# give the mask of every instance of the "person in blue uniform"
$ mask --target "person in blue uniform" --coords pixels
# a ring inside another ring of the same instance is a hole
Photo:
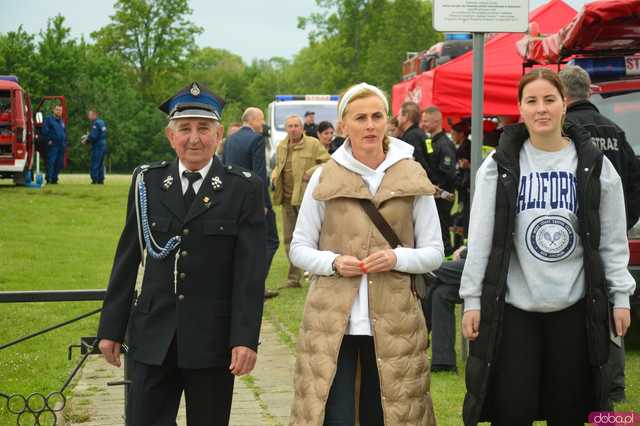
[[[105,176],[104,171],[104,159],[107,148],[107,127],[104,121],[100,118],[98,116],[96,109],[90,109],[87,114],[91,124],[91,129],[87,138],[87,140],[91,145],[91,158],[90,173],[92,184],[103,184]]]
[[[201,84],[194,82],[159,106],[169,117],[166,135],[178,158],[140,166],[135,170],[127,204],[126,221],[117,248],[98,330],[99,347],[109,364],[120,366],[120,350],[126,334],[129,357],[135,363],[129,397],[131,416],[127,423],[136,426],[174,425],[182,394],[185,394],[187,423],[191,426],[228,424],[235,376],[248,374],[255,366],[264,299],[265,241],[265,220],[262,182],[251,172],[235,166],[225,166],[214,154],[223,134],[220,115],[225,102]],[[136,289],[136,279],[141,261],[145,267],[140,287]]]
[[[67,142],[66,130],[63,115],[63,110],[61,105],[55,105],[52,109],[52,114],[48,115],[45,120],[41,129],[41,140],[45,150],[46,156],[46,181],[51,184],[58,184],[58,176],[64,165],[64,154]]]

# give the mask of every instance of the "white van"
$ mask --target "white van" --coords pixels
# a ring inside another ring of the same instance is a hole
[[[268,163],[268,169],[271,170],[275,164],[275,155],[277,144],[286,137],[286,133],[284,125],[286,118],[291,115],[298,115],[304,120],[304,112],[311,111],[315,113],[315,121],[316,125],[323,121],[330,121],[335,127],[337,119],[337,107],[339,96],[335,95],[276,95],[275,100],[268,105],[266,121],[270,128],[270,133],[269,142],[266,147]]]

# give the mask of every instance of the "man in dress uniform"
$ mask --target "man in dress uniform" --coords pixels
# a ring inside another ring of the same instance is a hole
[[[219,119],[225,101],[194,81],[160,106],[169,117],[166,135],[177,156],[174,160],[142,165],[135,170],[128,201],[126,221],[118,246],[100,321],[98,334],[100,350],[111,365],[119,366],[121,345],[128,329],[129,356],[135,361],[129,398],[133,426],[174,425],[182,392],[185,396],[188,425],[228,425],[235,376],[247,374],[254,369],[263,307],[265,248],[265,217],[261,181],[250,172],[235,166],[224,166],[214,155],[224,131]],[[135,288],[139,264],[144,260],[144,273],[140,288]]]

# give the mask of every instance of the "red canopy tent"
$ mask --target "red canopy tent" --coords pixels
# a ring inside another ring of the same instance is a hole
[[[472,69],[473,57],[471,51],[461,56],[407,81],[396,84],[392,90],[392,110],[395,116],[404,100],[416,101],[422,109],[434,104],[439,107],[445,116],[471,116]],[[516,42],[524,36],[520,33],[501,33],[493,36],[485,44],[484,115],[518,115],[517,100],[517,86],[522,74],[522,66],[523,60],[516,48]],[[530,13],[528,21],[537,23],[541,33],[547,34],[556,32],[570,21],[578,12],[561,0],[551,0]]]

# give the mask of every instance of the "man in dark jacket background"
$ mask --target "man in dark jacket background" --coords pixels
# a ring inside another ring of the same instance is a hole
[[[426,135],[423,130],[419,127],[420,117],[420,112],[418,104],[411,102],[404,102],[401,107],[400,111],[397,118],[398,123],[397,130],[400,139],[414,147],[414,151],[413,155],[415,160],[429,173],[429,168],[427,163],[425,145]]]
[[[626,207],[627,229],[633,228],[640,215],[640,162],[626,139],[624,131],[612,121],[600,113],[596,106],[589,101],[591,94],[591,81],[587,72],[578,66],[567,66],[558,74],[565,88],[568,106],[566,114],[567,121],[578,125],[586,129],[591,135],[591,140],[611,162],[620,176],[623,187]],[[624,349],[611,343],[609,360],[607,366],[611,382],[609,389],[609,400],[616,402],[625,400]]]
[[[263,183],[263,194],[265,209],[265,216],[267,236],[266,241],[266,262],[265,281],[267,276],[274,256],[279,246],[279,240],[277,231],[275,214],[273,210],[268,188],[269,182],[266,171],[265,140],[263,135],[264,115],[260,109],[253,107],[248,107],[242,115],[242,127],[236,132],[227,138],[222,157],[223,163],[229,165],[236,165],[252,171]],[[279,293],[265,289],[265,298],[275,297]]]
[[[437,186],[436,204],[440,220],[444,247],[446,256],[452,255],[453,250],[450,240],[449,228],[452,224],[451,211],[453,204],[452,195],[455,189],[456,169],[456,147],[444,131],[442,127],[442,113],[437,107],[432,106],[425,109],[422,116],[424,126],[430,136],[424,144],[426,150],[427,172],[432,183]]]

